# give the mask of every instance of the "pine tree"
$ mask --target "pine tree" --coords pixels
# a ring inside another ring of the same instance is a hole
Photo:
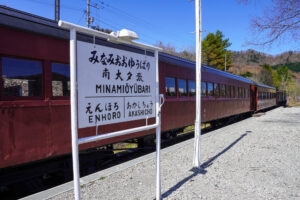
[[[214,33],[210,33],[203,39],[202,44],[202,62],[205,66],[206,65],[222,70],[226,69],[225,68],[225,54],[226,56],[226,68],[228,69],[231,65],[231,59],[232,53],[225,48],[228,48],[231,44],[228,38],[223,40],[224,36],[222,32],[218,30],[214,35]]]

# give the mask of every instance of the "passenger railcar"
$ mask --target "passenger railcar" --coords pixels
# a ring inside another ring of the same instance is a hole
[[[69,95],[70,91],[69,78],[69,32],[58,27],[56,22],[4,7],[0,7],[0,120],[0,177],[2,177],[1,170],[14,166],[22,165],[34,162],[69,154],[71,153],[70,121],[70,108]],[[205,66],[202,67],[202,114],[202,122],[213,122],[231,116],[263,109],[277,104],[274,89],[261,84],[254,84],[251,80]],[[160,52],[159,62],[160,93],[164,94],[166,101],[162,109],[162,132],[167,132],[194,124],[195,116],[195,94],[196,90],[195,77],[195,63]],[[79,146],[82,151],[87,149],[152,134],[155,131],[145,131]],[[132,122],[110,125],[105,125],[98,129],[100,134],[122,129],[144,125],[146,120],[138,120]],[[104,40],[97,38],[96,43],[145,54],[143,50],[126,45],[111,44]],[[79,137],[95,134],[95,127],[79,129]],[[83,41],[92,42],[92,38],[85,35],[78,34],[78,39]],[[283,98],[276,97],[278,102],[282,102]],[[154,123],[153,117],[148,123]]]
[[[281,106],[285,106],[287,102],[286,96],[286,92],[281,90],[277,90],[276,93],[276,104]]]
[[[255,83],[255,97],[253,98],[256,98],[256,110],[254,111],[258,111],[276,106],[276,88],[259,83]]]

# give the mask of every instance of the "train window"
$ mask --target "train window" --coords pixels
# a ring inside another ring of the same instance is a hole
[[[216,97],[220,97],[220,88],[218,83],[214,83],[214,96]]]
[[[262,99],[262,92],[258,92],[258,99]]]
[[[196,85],[195,81],[188,80],[190,81],[188,81],[189,85],[189,96],[191,97],[196,95]]]
[[[231,97],[234,98],[235,98],[235,90],[234,86],[231,86]]]
[[[203,97],[207,96],[207,91],[206,82],[201,82],[201,96]]]
[[[207,83],[207,86],[208,96],[213,97],[213,83]]]
[[[235,87],[235,91],[236,93],[235,97],[238,98],[239,98],[239,87]]]
[[[187,96],[187,81],[182,79],[178,79],[178,93],[179,97],[183,97]]]
[[[239,98],[242,98],[242,88],[239,87],[238,89],[239,91]]]
[[[230,98],[231,97],[230,92],[231,94],[231,86],[227,85],[226,86],[226,97]]]
[[[226,88],[224,84],[221,84],[221,95],[222,97],[226,97]]]
[[[51,64],[52,74],[52,95],[55,96],[70,96],[70,66],[66,64],[54,63]]]
[[[243,98],[246,98],[246,90],[247,89],[243,88]]]
[[[166,77],[165,80],[165,88],[166,96],[176,96],[175,83],[175,78]]]
[[[2,60],[2,96],[12,97],[23,96],[42,96],[43,91],[42,90],[42,77],[43,79],[42,72],[43,74],[42,62],[34,60],[29,60],[13,58],[3,57]]]

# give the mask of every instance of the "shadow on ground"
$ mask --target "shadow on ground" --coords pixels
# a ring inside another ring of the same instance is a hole
[[[201,165],[200,168],[195,168],[195,167],[190,170],[194,174],[189,175],[172,187],[167,191],[162,194],[162,198],[166,198],[167,197],[182,186],[184,184],[199,174],[206,174],[207,172],[207,170],[206,169],[212,165],[215,160],[230,149],[242,139],[249,133],[251,133],[251,131],[245,131],[247,132],[243,134],[232,143],[220,152],[213,157],[208,160]]]

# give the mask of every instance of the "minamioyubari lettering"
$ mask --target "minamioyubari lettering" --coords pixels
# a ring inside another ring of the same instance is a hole
[[[122,85],[117,85],[97,84],[95,88],[96,89],[96,93],[109,94],[145,94],[150,93],[150,85],[140,85],[136,84],[132,85],[128,84]]]

